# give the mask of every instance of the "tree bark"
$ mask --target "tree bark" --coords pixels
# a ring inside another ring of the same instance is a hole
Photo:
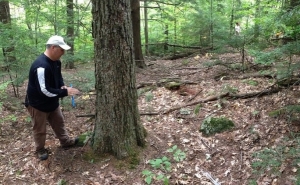
[[[3,55],[5,59],[5,61],[3,61],[7,64],[7,68],[9,71],[9,65],[16,60],[15,56],[13,55],[14,47],[12,43],[10,42],[14,39],[13,38],[11,34],[8,34],[12,32],[7,31],[5,34],[9,36],[7,38],[7,39],[6,46],[3,46],[2,49]],[[9,1],[2,1],[0,0],[0,22],[7,26],[7,30],[11,30],[11,23],[10,10]],[[0,33],[3,34],[5,33],[1,33],[1,30]],[[7,43],[11,43],[9,44],[7,44]]]
[[[149,45],[148,30],[148,10],[147,8],[148,4],[148,0],[144,0],[144,8],[143,6],[144,10],[144,29],[145,45],[145,55],[148,56],[149,54],[149,50],[148,43]]]
[[[260,8],[261,4],[261,0],[255,0],[255,19],[259,19],[260,18],[261,10],[261,6]],[[260,29],[259,31],[260,26],[258,22],[259,21],[255,21],[254,30],[254,38],[256,39],[258,38],[260,34]]]
[[[73,0],[66,0],[67,8],[67,41],[68,43],[71,47],[71,49],[67,51],[68,55],[66,62],[65,68],[69,69],[73,69],[75,67],[74,64],[74,5]]]
[[[141,40],[140,17],[140,4],[139,0],[131,0],[131,7],[132,23],[133,31],[134,49],[134,54],[135,58],[136,66],[140,68],[145,68],[146,66],[143,55],[141,45]]]
[[[140,116],[138,110],[137,93],[135,83],[136,83],[135,74],[135,64],[133,54],[132,26],[130,0],[114,0],[106,1],[92,0],[93,6],[92,10],[93,22],[94,48],[96,88],[96,105],[95,126],[92,141],[92,147],[94,151],[100,154],[105,153],[111,153],[119,159],[126,157],[134,153],[135,146],[145,146],[144,133],[144,129],[140,122]]]
[[[299,0],[290,0],[290,8],[292,9],[296,6],[300,5],[300,4]]]

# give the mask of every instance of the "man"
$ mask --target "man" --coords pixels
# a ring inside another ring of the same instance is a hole
[[[241,28],[238,22],[236,22],[235,29],[235,35],[240,35],[241,29]]]
[[[64,148],[75,146],[78,142],[78,138],[72,139],[69,137],[64,124],[64,119],[59,104],[59,98],[76,95],[80,93],[80,90],[74,88],[65,86],[63,80],[61,72],[61,64],[60,57],[64,54],[65,50],[69,50],[71,47],[66,44],[61,36],[54,36],[50,37],[46,44],[46,51],[36,59],[31,66],[29,73],[29,78],[26,97],[25,101],[25,105],[31,117],[31,120],[33,124],[33,136],[37,155],[40,160],[46,160],[48,157],[48,151],[45,147],[46,133],[46,124],[49,123],[60,142],[60,145]]]

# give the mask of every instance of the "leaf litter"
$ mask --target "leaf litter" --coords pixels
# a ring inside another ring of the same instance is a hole
[[[147,99],[144,93],[140,95],[138,100],[140,112],[156,112],[156,115],[141,115],[141,121],[148,133],[146,140],[148,145],[140,154],[140,163],[132,168],[124,165],[119,161],[108,155],[97,161],[85,159],[90,152],[89,144],[79,148],[65,150],[59,149],[59,144],[52,131],[48,126],[46,144],[51,152],[49,159],[45,161],[38,161],[34,154],[34,145],[31,133],[31,127],[26,110],[22,106],[17,112],[12,112],[4,107],[0,115],[2,120],[1,124],[0,169],[0,184],[55,184],[65,182],[69,184],[132,184],[136,185],[145,184],[142,171],[146,169],[152,170],[147,161],[169,155],[168,149],[176,145],[186,154],[186,159],[180,162],[171,161],[171,171],[168,175],[170,180],[170,184],[226,184],[230,185],[241,184],[248,184],[250,179],[254,179],[259,184],[292,184],[298,170],[299,165],[292,168],[287,167],[288,160],[279,167],[280,175],[273,175],[269,173],[254,175],[251,164],[254,159],[252,155],[265,148],[270,148],[280,145],[292,130],[299,130],[299,125],[292,125],[284,119],[273,118],[268,115],[269,112],[289,104],[294,104],[299,100],[294,94],[300,90],[298,86],[266,96],[244,99],[222,99],[202,103],[198,113],[194,112],[196,105],[188,107],[184,110],[175,110],[167,114],[162,114],[165,110],[185,104],[190,99],[199,92],[192,101],[196,101],[213,95],[217,95],[230,90],[236,93],[258,92],[272,85],[269,79],[261,78],[250,79],[258,82],[256,86],[250,85],[239,79],[227,79],[215,80],[215,76],[225,72],[235,76],[242,75],[241,71],[229,69],[221,65],[205,67],[204,63],[208,61],[207,55],[202,57],[198,56],[182,60],[166,61],[159,60],[147,62],[148,69],[137,69],[137,85],[146,82],[158,82],[162,79],[179,79],[183,81],[196,82],[192,84],[186,83],[181,90],[186,92],[172,91],[160,86],[151,90],[152,97]],[[81,114],[90,114],[91,110],[84,107],[93,107],[93,96],[82,95],[81,99],[85,104],[75,109],[63,109],[67,128],[71,137],[93,130],[94,121],[84,117],[75,117]],[[237,123],[233,130],[216,134],[210,137],[204,137],[199,131],[202,121],[209,116],[225,116]],[[230,53],[218,56],[224,61],[239,61],[239,54]],[[20,99],[14,101],[23,101],[25,89],[25,83],[20,89],[21,95]],[[17,115],[18,119],[4,120],[11,114]],[[65,73],[75,74],[77,70],[69,70]],[[12,89],[8,89],[8,94],[13,95]],[[153,181],[153,184],[161,184],[161,181]]]

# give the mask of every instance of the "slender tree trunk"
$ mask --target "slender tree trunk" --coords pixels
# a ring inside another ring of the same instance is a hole
[[[68,54],[69,54],[67,58],[65,68],[72,69],[75,67],[74,64],[74,5],[73,0],[68,0],[66,1],[67,5],[67,40],[68,44],[72,47],[70,48],[72,49],[68,50]]]
[[[96,109],[95,126],[92,141],[92,147],[96,153],[110,153],[120,159],[129,156],[135,152],[135,146],[145,146],[144,133],[144,129],[140,122],[140,118],[138,110],[136,85],[135,76],[135,64],[133,54],[133,49],[132,28],[130,0],[114,0],[106,1],[92,0],[93,28],[95,57],[96,97]]]
[[[11,71],[12,67],[12,63],[16,65],[16,58],[14,54],[14,49],[15,51],[13,40],[13,35],[11,27],[11,23],[10,10],[9,1],[1,0],[3,1],[0,0],[0,22],[7,27],[3,31],[4,33],[0,30],[0,34],[5,34],[6,36],[4,42],[0,43],[0,46],[2,49],[3,54],[4,58],[4,62],[6,65],[6,71],[8,72],[10,80],[13,81],[14,79],[14,75]],[[16,97],[19,97],[18,89],[19,88],[13,84],[15,83],[12,83],[13,90]],[[16,78],[18,74],[16,72]]]
[[[148,35],[148,18],[147,14],[148,14],[147,8],[148,2],[147,4],[147,0],[144,0],[144,28],[145,44],[145,55],[148,56],[149,54],[149,50],[148,46],[149,42]]]
[[[168,24],[166,24],[165,27],[165,31],[164,32],[165,36],[164,47],[164,52],[166,53],[168,50],[169,34],[169,31]]]
[[[14,52],[14,48],[13,43],[10,43],[13,41],[13,37],[11,33],[11,31],[6,31],[5,35],[8,35],[7,39],[8,40],[0,45],[5,44],[5,45],[1,47],[5,61],[3,61],[7,64],[8,70],[10,65],[10,64],[16,60],[16,59],[13,53]],[[7,28],[7,30],[11,30],[11,23],[10,10],[9,1],[0,0],[0,22],[4,24]],[[0,29],[0,32],[2,35],[1,31]]]
[[[290,0],[290,6],[292,10],[295,6],[296,6],[300,5],[300,1],[298,0]]]
[[[177,42],[177,20],[176,16],[174,18],[174,43],[176,46]],[[177,54],[176,53],[176,47],[173,47],[173,55]],[[176,5],[175,5],[173,10],[174,14],[175,15],[176,15],[176,9]]]
[[[230,29],[229,27],[230,33],[230,37],[233,35],[234,31],[233,27],[234,29],[234,19],[235,5],[235,0],[232,0],[232,7],[231,14],[230,18],[231,16],[230,23]]]
[[[262,0],[256,0],[255,5],[255,18],[258,19],[260,16],[260,8],[261,10],[260,5],[260,1]],[[258,38],[260,34],[259,27],[260,29],[260,27],[257,20],[255,22],[254,29],[254,38]]]
[[[132,22],[133,31],[134,49],[134,54],[135,58],[136,66],[140,68],[145,68],[146,66],[143,55],[141,45],[141,39],[140,18],[140,4],[139,0],[131,0],[131,4],[132,10],[131,8]]]
[[[213,23],[214,25],[213,16],[213,0],[211,0],[210,3],[210,37],[211,47],[214,48],[214,32],[213,28],[214,30]]]
[[[56,36],[58,33],[57,18],[57,8],[59,5],[58,4],[58,0],[54,0],[54,16],[53,20],[54,32]]]

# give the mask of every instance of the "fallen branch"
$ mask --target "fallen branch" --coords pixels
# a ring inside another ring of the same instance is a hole
[[[244,99],[254,97],[254,96],[259,97],[266,95],[267,95],[279,92],[280,89],[278,88],[272,88],[272,89],[260,91],[260,92],[245,93],[243,94],[230,94],[229,97],[233,98],[237,98]]]
[[[175,79],[175,78],[173,79],[168,79],[167,81],[159,82],[142,82],[136,86],[136,89],[138,89],[149,86],[156,86],[160,87],[165,85],[163,84],[168,84],[166,83],[171,82],[173,81],[177,82],[181,84],[188,84],[195,85],[200,83],[201,82],[196,82],[185,80],[187,81],[180,81],[179,79]]]
[[[76,117],[95,117],[95,114],[87,114],[85,115],[76,115]]]
[[[200,90],[191,98],[186,102],[189,102],[199,95],[202,91],[202,89]]]
[[[159,113],[157,112],[151,112],[147,113],[140,113],[140,115],[159,115]]]
[[[238,79],[242,79],[253,78],[274,78],[275,76],[274,74],[270,73],[265,74],[259,73],[252,73],[250,74],[246,74],[239,76],[235,77]]]
[[[172,108],[162,113],[165,114],[172,112],[172,111],[180,109],[184,107],[189,106],[195,105],[201,103],[206,103],[204,102],[212,101],[220,99],[229,95],[229,92],[226,93],[225,93],[215,96],[211,96],[205,99],[194,102],[189,103],[178,107]]]

